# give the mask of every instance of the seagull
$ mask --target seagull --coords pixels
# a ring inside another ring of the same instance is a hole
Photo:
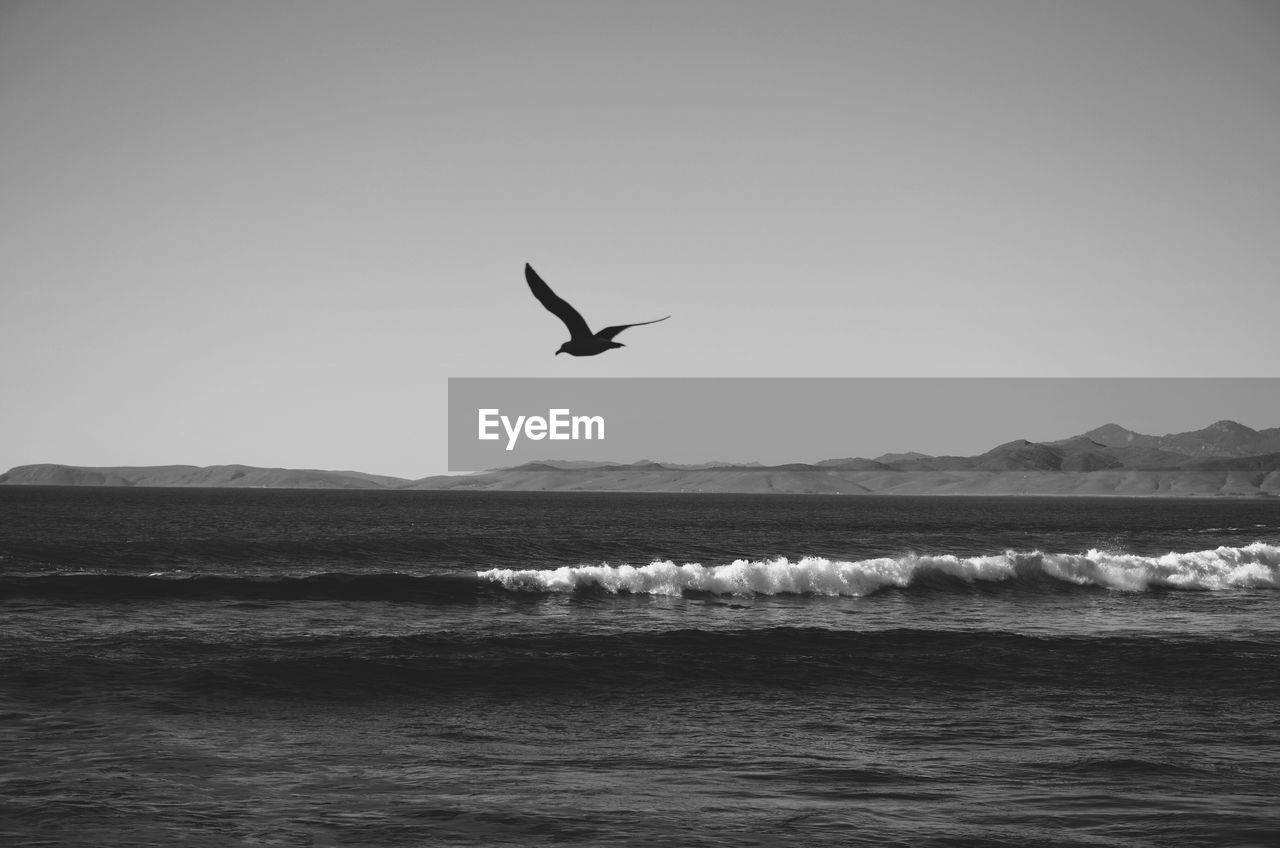
[[[586,322],[577,310],[554,293],[529,264],[525,264],[525,275],[529,286],[534,295],[545,308],[563,321],[570,332],[571,339],[561,345],[555,354],[567,353],[573,356],[594,356],[610,349],[623,347],[623,344],[613,341],[614,337],[627,328],[666,320],[669,316],[651,321],[607,327],[593,334]]]

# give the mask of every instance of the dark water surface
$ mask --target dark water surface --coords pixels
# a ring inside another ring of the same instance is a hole
[[[1280,503],[1269,500],[1040,499],[30,488],[0,488],[0,845],[322,845],[385,846],[671,845],[1134,846],[1280,844]]]

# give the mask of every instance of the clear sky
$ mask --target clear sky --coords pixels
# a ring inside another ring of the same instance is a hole
[[[474,376],[943,377],[1276,376],[1280,248],[1280,3],[1263,0],[699,2],[183,2],[179,0],[0,0],[0,468],[41,461],[88,465],[214,463],[355,469],[414,477],[445,470],[446,378]],[[521,273],[527,260],[595,326],[675,316],[620,337],[629,347],[594,358],[554,357],[566,331],[530,297]],[[1198,428],[1224,415],[1191,399],[1159,432]],[[1063,438],[1049,421],[1044,432],[981,433],[974,450],[1013,438]],[[966,446],[902,444],[899,450],[958,451]]]

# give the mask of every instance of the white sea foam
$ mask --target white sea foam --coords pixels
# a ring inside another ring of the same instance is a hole
[[[759,561],[737,560],[730,564],[707,566],[697,563],[676,564],[671,561],[657,561],[641,566],[583,565],[544,570],[492,569],[476,573],[480,579],[492,581],[510,590],[567,593],[584,588],[652,595],[678,595],[686,591],[731,595],[773,595],[864,596],[887,587],[904,588],[933,576],[954,578],[967,582],[989,582],[1046,577],[1069,583],[1135,592],[1158,588],[1206,590],[1241,588],[1280,588],[1280,546],[1257,542],[1246,546],[1149,556],[1094,550],[1078,554],[1009,551],[991,556],[915,555],[854,561],[839,561],[809,556],[793,563],[786,558]]]

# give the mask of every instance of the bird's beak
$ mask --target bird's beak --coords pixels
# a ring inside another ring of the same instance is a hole
[[[557,350],[555,355],[559,355],[560,354],[564,352],[561,350]]]

